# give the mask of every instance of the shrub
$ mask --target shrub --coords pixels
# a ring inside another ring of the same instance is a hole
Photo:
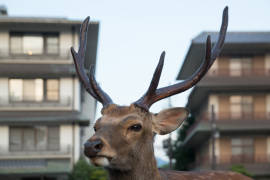
[[[107,179],[107,175],[106,171],[102,168],[96,167],[86,162],[87,161],[83,158],[80,158],[78,162],[75,164],[72,172],[70,175],[69,180],[105,180]]]

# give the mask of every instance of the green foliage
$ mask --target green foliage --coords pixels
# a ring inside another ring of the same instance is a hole
[[[172,143],[172,158],[176,160],[175,161],[173,169],[178,170],[188,170],[189,165],[194,161],[195,155],[192,149],[189,149],[181,145],[183,144],[181,143],[185,141],[187,131],[191,126],[194,123],[195,119],[193,116],[189,116],[187,119],[178,131],[178,135],[177,140]],[[165,145],[166,152],[169,157],[170,151],[170,149],[166,146]],[[167,141],[169,140],[164,140]],[[167,144],[169,143],[164,143]]]
[[[247,171],[243,165],[234,165],[231,167],[231,171],[237,172],[249,177],[252,177],[252,174]]]
[[[81,158],[80,159],[77,163],[76,163],[70,176],[69,180],[105,180],[107,179],[107,175],[106,171],[102,168],[96,167],[87,163],[85,159]]]

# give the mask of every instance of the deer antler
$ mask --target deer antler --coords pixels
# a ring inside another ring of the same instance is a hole
[[[110,104],[113,104],[113,102],[109,96],[102,90],[96,81],[94,75],[94,70],[92,66],[90,68],[90,77],[87,77],[87,76],[84,70],[85,50],[86,52],[87,37],[89,20],[88,16],[84,21],[81,26],[80,33],[80,43],[78,52],[77,54],[73,47],[71,47],[71,51],[73,58],[76,70],[79,77],[79,78],[83,84],[89,94],[91,95],[97,100],[102,103],[104,107]]]
[[[208,35],[206,43],[206,53],[204,61],[194,74],[184,81],[176,84],[158,89],[157,88],[162,70],[164,62],[165,52],[162,53],[151,82],[149,87],[147,91],[140,99],[133,103],[136,105],[146,110],[148,110],[152,104],[160,100],[173,95],[177,94],[186,90],[190,88],[200,81],[200,80],[206,73],[214,62],[216,58],[220,53],[222,49],[225,39],[228,23],[228,7],[225,7],[224,11],[223,12],[222,24],[220,30],[218,40],[213,49],[212,51],[211,48],[211,39],[209,35]]]

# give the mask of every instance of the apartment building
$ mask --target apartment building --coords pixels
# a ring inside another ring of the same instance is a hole
[[[81,85],[78,79],[70,52],[70,47],[74,46],[77,50],[79,41],[79,30],[82,21],[72,20],[64,18],[13,17],[6,14],[8,13],[2,13],[0,17],[0,179],[25,180],[62,180],[66,179],[74,164],[79,159],[82,149],[82,145],[86,139],[91,134],[89,126],[90,122],[94,120],[96,105],[96,101],[88,95]],[[98,22],[92,22],[89,25],[88,42],[85,66],[87,69],[91,64],[95,64],[96,60],[98,33],[99,26]]]
[[[195,122],[189,129],[183,145],[190,148],[194,149],[196,156],[196,160],[192,167],[195,170],[207,170],[211,169],[212,160],[211,121],[214,117],[217,130],[214,143],[216,169],[223,170],[228,170],[234,165],[242,165],[257,179],[268,179],[270,176],[270,32],[228,32],[226,38],[225,45],[221,54],[204,78],[193,88],[188,100],[187,107],[195,118]],[[199,66],[204,56],[205,42],[208,33],[215,43],[217,37],[217,33],[211,33],[203,32],[193,39],[180,71],[177,78],[179,80],[189,77]]]

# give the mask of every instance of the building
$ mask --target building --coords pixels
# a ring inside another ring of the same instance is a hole
[[[204,78],[193,88],[188,100],[187,107],[195,118],[195,122],[189,129],[183,145],[195,150],[196,162],[192,165],[192,170],[210,170],[212,163],[216,164],[216,169],[224,170],[228,170],[234,165],[244,165],[245,169],[259,179],[268,179],[270,176],[270,32],[228,32],[226,38],[225,45],[221,54]],[[217,39],[218,34],[213,32],[211,33],[203,32],[193,39],[180,71],[177,77],[178,81],[184,79],[190,76],[199,66],[204,56],[206,35],[210,34],[214,43]],[[212,151],[211,130],[211,119],[213,115],[217,129],[217,135],[214,142],[215,147]],[[213,150],[216,157],[212,159],[212,154]]]
[[[78,80],[69,47],[74,46],[77,50],[79,41],[79,30],[82,21],[69,20],[64,18],[12,17],[3,12],[0,17],[0,138],[0,179],[25,180],[62,180],[67,179],[67,175],[71,170],[74,164],[80,157],[82,144],[91,132],[89,127],[90,121],[93,121],[95,115],[96,101],[88,95]],[[85,67],[88,67],[96,62],[96,58],[99,24],[98,22],[90,22],[89,27],[88,40]]]

